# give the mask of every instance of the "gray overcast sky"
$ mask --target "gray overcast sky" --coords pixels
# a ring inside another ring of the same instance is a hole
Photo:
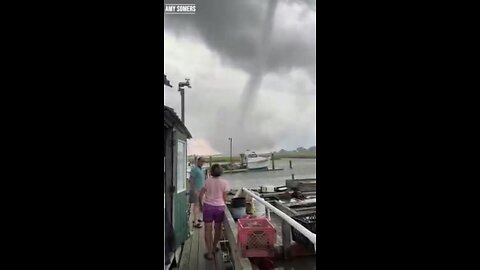
[[[299,0],[228,0],[180,1],[171,0],[164,3],[196,3],[196,15],[164,15],[165,25],[164,33],[165,51],[164,71],[174,88],[164,87],[165,105],[172,107],[180,115],[180,97],[177,83],[189,77],[193,88],[186,90],[186,124],[195,139],[205,139],[216,150],[225,154],[229,154],[229,144],[228,137],[232,137],[235,156],[248,148],[259,152],[279,150],[283,148],[288,150],[316,145],[316,111],[315,107],[316,79],[316,24],[316,8],[315,1]]]

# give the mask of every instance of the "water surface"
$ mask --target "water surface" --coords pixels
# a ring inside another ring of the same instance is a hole
[[[284,170],[272,171],[253,171],[238,173],[226,173],[222,176],[230,183],[232,189],[239,189],[243,187],[250,188],[257,188],[262,185],[271,185],[278,186],[285,185],[285,180],[290,179],[293,173],[295,178],[316,178],[316,159],[281,159],[279,160],[275,160],[275,169],[282,168]],[[289,166],[289,160],[292,160],[292,170]]]

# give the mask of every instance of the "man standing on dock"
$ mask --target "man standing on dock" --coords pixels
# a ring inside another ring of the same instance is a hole
[[[193,211],[193,219],[194,227],[198,228],[202,228],[200,216],[200,210],[198,196],[200,191],[204,185],[205,180],[205,176],[202,170],[202,167],[206,160],[202,157],[197,158],[196,166],[191,169],[190,176],[190,197],[189,201],[192,205]]]

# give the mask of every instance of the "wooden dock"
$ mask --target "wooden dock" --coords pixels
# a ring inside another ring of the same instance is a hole
[[[250,172],[261,172],[270,171],[274,171],[285,170],[282,168],[278,168],[274,169],[270,169],[260,170],[256,170],[240,169],[224,170],[224,173],[233,173]]]
[[[231,269],[246,270],[260,270],[257,266],[247,258],[242,257],[241,253],[238,247],[237,236],[237,225],[232,216],[227,206],[225,208],[225,219],[223,225],[224,230],[220,244],[220,251],[215,254],[215,259],[210,261],[203,258],[206,251],[204,236],[204,228],[198,229],[192,227],[192,216],[190,216],[189,224],[191,233],[190,238],[185,242],[178,266],[172,269],[188,270],[192,269],[209,270],[227,270]],[[276,269],[282,270],[291,269],[316,269],[316,254],[314,250],[308,249],[301,244],[294,241],[292,236],[290,224],[279,217],[273,212],[270,212],[271,220],[276,227],[277,241],[275,245],[275,255],[272,259]],[[302,192],[305,195],[311,195],[305,200],[287,202],[290,200],[290,196],[287,201],[269,201],[272,205],[289,216],[294,216],[300,214],[316,212],[316,202],[315,197],[316,191],[311,190]],[[260,194],[265,199],[276,197],[271,195],[281,195],[289,192],[283,191],[284,192],[266,193]],[[228,197],[229,202],[237,190],[232,190]],[[306,187],[310,187],[310,179],[301,179],[307,182]],[[297,187],[302,184],[301,181],[293,185]]]
[[[189,225],[191,233],[190,237],[184,244],[183,250],[180,259],[179,266],[173,268],[171,269],[188,270],[194,269],[205,270],[225,270],[225,267],[222,256],[222,252],[220,251],[215,254],[214,260],[206,260],[203,255],[207,252],[206,250],[204,234],[204,223],[202,228],[192,228],[192,221],[194,215],[190,216]]]

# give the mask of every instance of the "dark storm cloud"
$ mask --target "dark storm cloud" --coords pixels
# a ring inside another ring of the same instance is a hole
[[[192,100],[209,100],[209,105],[202,102],[189,102],[187,114],[195,112],[191,117],[192,121],[188,126],[195,130],[201,130],[215,149],[223,153],[228,153],[228,137],[234,137],[234,154],[247,149],[264,149],[273,148],[280,139],[301,140],[298,130],[302,130],[307,133],[312,123],[288,120],[291,124],[284,122],[280,113],[266,109],[260,110],[255,109],[255,101],[267,107],[269,101],[258,100],[258,93],[264,88],[265,76],[273,73],[288,76],[293,69],[304,69],[309,76],[300,78],[293,83],[288,83],[294,87],[285,90],[284,82],[278,81],[279,87],[276,88],[306,96],[288,104],[299,107],[299,112],[306,108],[305,103],[311,100],[311,93],[315,91],[315,26],[313,21],[306,28],[302,25],[291,25],[291,19],[282,16],[295,16],[293,21],[302,21],[306,15],[316,10],[315,1],[301,0],[194,0],[178,1],[172,0],[165,3],[196,3],[196,15],[165,15],[165,31],[173,34],[178,37],[194,37],[201,40],[211,51],[219,55],[222,63],[242,70],[248,74],[245,85],[218,85],[217,81],[202,82],[212,77],[204,76],[192,78],[193,88],[206,89],[200,94],[189,93]],[[242,93],[238,95],[225,96],[221,101],[218,97],[230,88]],[[209,74],[209,66],[205,66],[195,74]],[[201,118],[202,112],[212,112],[210,119]],[[289,13],[285,5],[297,8],[295,13]],[[276,125],[277,134],[272,134],[272,125]],[[196,64],[203,59],[191,59]],[[303,10],[298,12],[299,5]],[[195,39],[188,39],[195,43]],[[311,80],[305,84],[304,80]],[[272,102],[276,98],[272,95]]]
[[[196,14],[191,16],[173,15],[165,15],[165,30],[180,35],[197,35],[206,43],[208,47],[220,54],[223,62],[242,69],[250,74],[257,68],[258,46],[265,43],[264,31],[269,5],[273,12],[277,7],[271,3],[276,1],[240,0],[209,0],[196,2],[197,7]],[[270,24],[267,28],[267,36],[273,28],[269,49],[265,58],[265,72],[287,70],[296,67],[304,67],[310,69],[315,65],[315,33],[311,32],[307,34],[303,33],[304,29],[295,29],[298,31],[283,31]],[[304,3],[305,9],[315,9],[315,1],[298,0],[294,1],[285,1],[277,1],[281,4]],[[168,3],[180,3],[177,1],[169,1]],[[310,40],[304,37],[311,36]]]

